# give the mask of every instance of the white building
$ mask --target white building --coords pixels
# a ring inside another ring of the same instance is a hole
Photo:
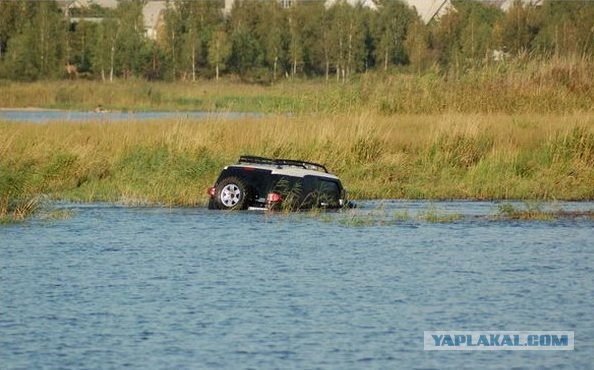
[[[151,39],[156,40],[158,35],[160,24],[163,22],[165,11],[167,7],[167,1],[150,1],[146,3],[143,9],[143,16],[145,33],[147,37]]]
[[[163,20],[163,16],[167,6],[167,1],[157,1],[151,0],[146,2],[143,8],[143,16],[145,35],[151,39],[156,39],[161,24]],[[63,0],[59,3],[64,9],[65,13],[68,14],[70,10],[74,9],[87,8],[96,5],[104,8],[113,9],[117,8],[118,4],[118,0]],[[98,22],[102,20],[102,18],[84,18],[85,21]],[[81,18],[70,18],[71,22],[78,22]]]
[[[375,10],[377,7],[376,3],[372,0],[346,0],[346,2],[353,6],[357,5],[361,5]],[[335,3],[340,0],[326,0],[324,5],[328,8],[335,4]]]
[[[450,0],[404,0],[404,2],[415,9],[421,18],[424,23],[428,23],[432,20],[438,18],[452,9],[452,5]]]
[[[76,0],[72,2],[77,4],[75,5],[78,7],[89,7],[93,5],[97,5],[102,7],[107,8],[113,9],[117,7],[119,1],[115,0]]]

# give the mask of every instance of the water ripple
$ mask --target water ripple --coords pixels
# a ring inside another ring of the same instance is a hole
[[[73,219],[50,222],[37,221],[0,227],[0,355],[3,369],[115,368],[192,369],[198,368],[261,369],[295,368],[312,369],[408,368],[421,369],[506,367],[510,368],[590,368],[594,339],[594,286],[593,221],[586,219],[550,222],[492,221],[483,218],[496,212],[497,204],[486,202],[420,202],[396,201],[382,203],[383,213],[368,213],[379,207],[372,202],[362,202],[361,209],[348,213],[277,215],[213,212],[200,209],[149,209],[99,205],[62,205],[77,210]],[[423,330],[575,330],[577,350],[570,352],[424,352],[422,348]],[[416,217],[428,209],[466,217],[454,222],[427,222]],[[401,220],[393,214],[407,208],[411,219]],[[564,208],[593,207],[589,204],[568,204]]]

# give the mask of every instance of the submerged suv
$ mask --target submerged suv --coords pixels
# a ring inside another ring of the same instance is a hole
[[[237,210],[249,209],[288,210],[297,210],[317,208],[335,209],[347,206],[352,207],[351,203],[346,201],[346,192],[341,183],[339,178],[329,173],[323,165],[315,163],[297,160],[275,159],[253,156],[241,156],[237,164],[226,166],[219,176],[214,186],[209,188],[207,192],[210,197],[208,209]]]

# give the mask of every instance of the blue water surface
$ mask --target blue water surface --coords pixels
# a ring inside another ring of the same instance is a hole
[[[226,112],[203,112],[199,111],[185,112],[122,112],[118,111],[108,112],[80,111],[48,110],[0,110],[0,120],[19,122],[38,123],[63,122],[86,122],[91,121],[106,122],[139,121],[161,119],[207,119],[211,118],[234,119],[262,115],[258,113]]]
[[[55,206],[73,217],[65,219],[39,217],[24,223],[0,226],[0,360],[2,369],[148,369],[352,369],[547,368],[588,369],[594,362],[594,220],[585,218],[544,221],[501,221],[486,217],[497,212],[497,204],[486,202],[399,202],[363,203],[361,209],[340,213],[302,214],[229,213],[202,209],[136,208],[102,204],[61,204]],[[575,332],[575,351],[423,351],[423,332],[429,330],[567,330]],[[446,222],[426,222],[421,215],[428,214],[461,214],[461,220]],[[592,209],[593,203],[563,205],[564,209]]]

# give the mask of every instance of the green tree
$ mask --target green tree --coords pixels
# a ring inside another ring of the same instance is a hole
[[[228,32],[230,36],[232,46],[231,63],[235,69],[242,77],[246,77],[249,71],[260,66],[265,59],[265,49],[263,40],[257,32],[259,24],[264,21],[262,19],[264,3],[257,0],[239,0],[235,2],[230,14],[228,22]]]
[[[573,55],[590,56],[594,55],[594,2],[562,2],[546,1],[540,10],[541,22],[541,26],[539,32],[534,41],[534,46],[540,53],[560,55]]]
[[[330,37],[332,41],[332,48],[330,52],[334,60],[336,67],[337,80],[347,81],[351,74],[361,69],[364,64],[366,52],[365,47],[365,33],[362,15],[363,9],[361,3],[354,7],[344,0],[337,0],[329,9],[331,22]]]
[[[231,45],[229,41],[228,37],[226,33],[222,28],[212,33],[212,37],[209,44],[208,55],[209,64],[215,68],[215,72],[216,80],[219,80],[220,72],[221,70],[226,68],[226,63],[231,53]]]
[[[461,51],[467,63],[474,63],[482,61],[491,49],[495,48],[495,42],[493,38],[492,30],[495,24],[503,17],[503,13],[499,8],[478,2],[470,1],[472,2],[461,2],[458,6],[458,10],[463,16],[464,21],[461,25],[462,29],[460,35],[461,39],[460,41]]]
[[[460,36],[462,28],[463,16],[455,10],[450,10],[435,22],[432,27],[431,42],[438,55],[438,60],[443,67],[453,67],[457,69],[460,66],[462,57],[461,48]]]
[[[314,62],[324,74],[326,81],[329,81],[333,54],[333,34],[332,30],[333,18],[333,12],[327,10],[322,6],[321,8],[315,9],[312,12],[317,15],[308,17],[314,25],[318,25],[318,27],[314,28],[317,38],[311,42],[310,48]]]
[[[115,59],[120,29],[118,20],[110,17],[103,20],[97,27],[96,36],[92,54],[92,68],[95,73],[100,73],[103,81],[107,81],[107,71],[109,71],[109,82],[113,81],[115,70]]]
[[[414,67],[419,75],[431,62],[431,56],[429,50],[429,33],[427,27],[420,19],[415,19],[409,27],[406,40],[404,42],[411,66]]]
[[[8,40],[7,49],[6,66],[7,74],[18,80],[33,80],[43,78],[56,78],[63,75],[63,68],[65,61],[66,29],[67,23],[56,3],[52,1],[39,2],[22,4],[22,14],[23,18],[19,20],[21,24],[17,35]]]
[[[291,71],[291,76],[294,77],[296,76],[298,66],[303,63],[304,46],[304,42],[302,34],[302,25],[296,6],[290,10],[288,17],[289,39],[289,49],[288,51],[290,59]]]
[[[93,43],[95,42],[96,37],[97,25],[83,19],[78,22],[72,24],[68,36],[67,63],[76,65],[79,72],[88,72],[91,68]]]
[[[272,67],[272,79],[275,80],[277,79],[279,64],[281,65],[286,56],[286,39],[287,41],[286,29],[288,21],[283,11],[278,2],[274,1],[266,3],[264,8],[265,14],[263,18],[269,21],[259,23],[259,33],[263,35],[265,42],[265,58],[268,65]]]
[[[144,25],[142,12],[144,0],[120,0],[115,11],[116,31],[111,31],[112,37],[112,48],[115,50],[111,57],[115,60],[113,66],[120,76],[125,79],[135,75],[140,77],[147,61],[143,57],[147,55],[146,52],[149,48],[144,33]]]
[[[483,61],[490,50],[497,46],[497,36],[493,34],[493,29],[496,24],[501,21],[503,14],[499,8],[491,5],[475,1],[456,0],[452,2],[454,8],[439,19],[433,29],[432,42],[439,55],[439,59],[442,65],[460,71],[466,67]]]
[[[178,72],[181,68],[180,63],[182,63],[181,53],[182,53],[184,41],[184,23],[180,12],[181,8],[178,6],[174,6],[168,2],[164,17],[165,23],[165,28],[162,39],[164,40],[163,44],[168,52],[171,69],[171,79],[174,80],[177,78]]]
[[[380,0],[378,8],[378,13],[374,18],[373,32],[376,46],[376,58],[381,61],[385,72],[391,64],[406,64],[408,59],[405,49],[404,44],[410,24],[416,19],[414,12],[408,5],[399,0]]]
[[[0,62],[6,53],[9,40],[19,32],[21,22],[27,21],[24,15],[26,6],[23,1],[0,1]]]
[[[169,50],[168,53],[171,57],[171,68],[175,68],[176,75],[180,75],[184,79],[191,75],[192,82],[196,80],[199,68],[208,66],[207,54],[209,44],[215,29],[223,25],[223,19],[221,10],[222,2],[218,0],[175,0],[169,7],[169,15],[165,17],[167,33],[159,40],[163,50]]]
[[[519,0],[515,0],[502,21],[503,26],[501,27],[502,31],[501,41],[506,50],[511,53],[516,54],[530,51],[534,40],[540,31],[541,25],[541,20],[539,12],[535,5],[525,4]]]

